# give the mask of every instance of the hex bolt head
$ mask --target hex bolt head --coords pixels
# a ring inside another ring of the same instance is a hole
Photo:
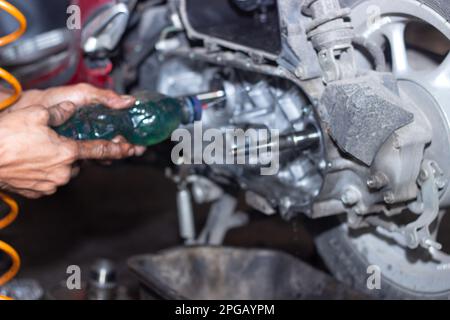
[[[393,192],[389,191],[384,194],[384,201],[388,204],[393,204],[395,201],[395,196]]]
[[[371,176],[373,177],[370,177],[367,181],[367,186],[372,189],[375,189],[377,187],[377,183],[375,177]]]
[[[384,187],[388,184],[388,179],[384,173],[380,172],[379,172],[369,177],[369,179],[367,181],[367,186],[372,189],[380,189]]]
[[[360,195],[359,191],[352,187],[350,188],[349,188],[343,193],[341,197],[341,201],[346,205],[355,205],[360,199]]]

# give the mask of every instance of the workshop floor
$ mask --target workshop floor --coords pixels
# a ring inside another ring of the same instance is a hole
[[[114,260],[119,266],[121,277],[127,281],[131,278],[125,265],[127,258],[136,254],[153,253],[166,248],[176,246],[181,243],[178,237],[175,201],[175,185],[164,176],[163,172],[146,166],[122,163],[110,166],[91,164],[84,165],[81,174],[54,196],[32,201],[21,199],[20,204],[21,209],[19,217],[13,225],[2,231],[2,238],[12,244],[20,253],[23,263],[19,278],[32,277],[38,280],[47,290],[66,278],[66,268],[70,265],[80,265],[84,271],[95,259],[103,257]],[[227,245],[276,248],[286,251],[320,268],[320,261],[314,250],[312,239],[300,223],[287,223],[278,217],[267,217],[260,214],[251,214],[251,225],[230,232],[226,240]],[[205,218],[206,208],[198,208],[197,213],[201,220]]]

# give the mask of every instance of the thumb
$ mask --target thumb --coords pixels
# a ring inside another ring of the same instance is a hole
[[[65,101],[48,108],[49,118],[48,124],[51,126],[59,126],[66,122],[69,118],[70,119],[77,109],[76,105],[74,103],[67,101]]]

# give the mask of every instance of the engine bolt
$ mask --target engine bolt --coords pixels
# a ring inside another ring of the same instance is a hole
[[[367,185],[368,187],[373,189],[377,187],[377,183],[375,177],[370,177],[367,181]]]
[[[422,182],[423,181],[427,180],[429,176],[427,171],[422,169],[421,169],[419,174],[419,178]]]
[[[331,167],[331,163],[328,163],[324,160],[322,160],[321,162],[320,160],[319,167],[322,170],[324,170]]]
[[[378,172],[370,177],[367,181],[367,186],[372,189],[380,189],[387,185],[388,183],[388,179],[384,173]]]
[[[304,71],[303,67],[301,66],[300,66],[296,68],[294,72],[297,77],[300,78],[304,77],[305,72]]]
[[[437,189],[443,189],[445,187],[446,183],[445,179],[442,177],[438,177],[435,182],[437,187],[439,188]]]
[[[360,195],[359,191],[352,187],[350,187],[343,193],[341,197],[341,201],[346,205],[355,205],[360,199]]]
[[[384,196],[384,200],[387,204],[391,204],[395,202],[395,196],[393,192],[389,191],[390,192],[386,192]]]

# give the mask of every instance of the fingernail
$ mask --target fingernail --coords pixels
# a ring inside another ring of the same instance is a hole
[[[118,143],[120,142],[120,138],[116,137],[111,140],[112,142],[117,144]]]
[[[134,156],[135,152],[133,148],[129,150],[128,155],[128,156],[132,157],[130,156]]]
[[[132,96],[128,95],[123,95],[122,94],[121,99],[127,102],[131,102],[135,100],[136,99]]]
[[[136,148],[136,156],[141,156],[145,153],[146,149],[147,148]]]
[[[71,102],[69,101],[64,101],[60,103],[59,106],[66,111],[71,111],[77,107]]]

